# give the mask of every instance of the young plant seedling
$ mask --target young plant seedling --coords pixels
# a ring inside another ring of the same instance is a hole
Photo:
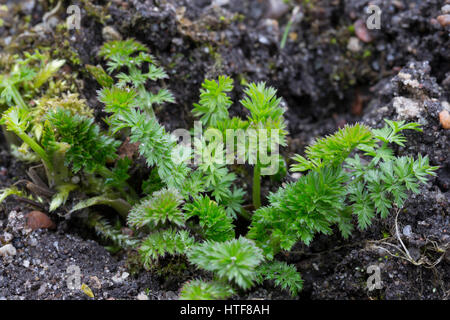
[[[32,162],[42,162],[47,180],[45,184],[41,179],[31,168],[30,175],[33,181],[39,181],[39,183],[27,183],[27,186],[37,199],[50,198],[49,211],[53,211],[66,202],[70,192],[82,187],[86,194],[94,194],[100,196],[104,204],[108,198],[109,204],[116,208],[122,214],[126,215],[130,208],[129,204],[119,197],[129,200],[133,194],[122,177],[117,177],[115,169],[111,170],[107,168],[106,163],[116,158],[116,152],[119,142],[101,133],[99,128],[94,122],[92,111],[87,106],[84,100],[78,98],[77,94],[68,93],[58,97],[49,97],[45,95],[38,99],[34,95],[39,93],[39,89],[63,64],[64,60],[54,60],[47,63],[48,57],[37,52],[32,55],[25,53],[26,59],[18,61],[9,74],[2,76],[1,95],[5,102],[11,106],[2,115],[0,122],[8,132],[12,132],[23,142],[20,148],[11,146],[13,152],[20,159]],[[105,183],[107,179],[115,181],[115,186]],[[81,201],[75,208],[81,208],[86,204]],[[34,98],[33,106],[25,101]],[[6,188],[2,195],[12,194]]]
[[[297,155],[292,171],[306,172],[297,182],[288,184],[269,196],[269,206],[261,207],[260,191],[261,175],[268,166],[261,153],[275,152],[279,145],[285,145],[285,129],[284,112],[274,89],[262,83],[249,85],[240,103],[250,112],[247,119],[231,118],[228,113],[231,101],[227,94],[233,89],[232,79],[222,76],[216,81],[205,81],[202,87],[199,103],[194,105],[194,113],[205,127],[224,133],[225,141],[210,140],[207,135],[194,137],[195,155],[204,160],[195,166],[188,166],[184,161],[174,162],[173,149],[180,153],[179,159],[188,159],[193,155],[189,152],[185,153],[183,148],[158,122],[153,111],[149,110],[149,99],[144,97],[139,63],[133,69],[134,59],[147,49],[133,40],[104,45],[103,54],[108,60],[109,72],[115,73],[125,66],[130,74],[117,76],[118,82],[97,66],[94,75],[104,87],[99,93],[99,98],[105,105],[105,109],[110,115],[107,120],[112,131],[126,130],[132,143],[139,142],[139,152],[151,169],[149,178],[143,182],[143,190],[147,195],[132,208],[127,218],[128,225],[137,231],[134,239],[126,238],[137,246],[143,265],[148,269],[155,267],[161,259],[167,256],[183,256],[191,264],[210,274],[210,280],[190,280],[181,289],[181,299],[224,299],[241,290],[247,290],[257,283],[268,280],[296,295],[302,289],[303,281],[295,267],[273,259],[278,252],[290,250],[298,240],[309,245],[316,233],[331,234],[333,225],[337,225],[345,238],[353,231],[351,216],[355,213],[360,228],[367,228],[377,212],[384,218],[393,206],[402,206],[409,191],[418,192],[418,183],[426,183],[426,175],[433,175],[436,168],[429,165],[427,158],[395,157],[389,143],[403,144],[405,139],[400,132],[407,129],[420,130],[417,124],[388,121],[384,129],[372,129],[360,124],[347,126],[331,136],[319,139],[306,150],[306,157]],[[228,129],[250,131],[249,136],[262,129],[271,134],[251,150],[250,141],[245,144],[245,151],[233,149],[232,156],[254,161],[253,203],[256,210],[250,218],[250,229],[246,237],[237,235],[233,220],[241,209],[243,191],[233,187],[236,177],[222,161],[224,156],[219,150],[230,140],[225,134]],[[112,232],[110,238],[115,238],[118,244],[126,242]],[[148,58],[136,60],[151,63]]]
[[[278,148],[286,145],[285,137],[287,133],[285,129],[284,110],[280,106],[281,99],[277,98],[275,89],[267,86],[263,83],[251,83],[244,92],[246,96],[240,102],[250,113],[247,119],[243,120],[237,117],[230,118],[228,110],[232,103],[231,99],[227,95],[233,88],[233,79],[222,76],[216,80],[205,80],[202,86],[199,103],[194,105],[193,114],[201,119],[202,124],[209,128],[215,128],[221,132],[224,141],[234,149],[235,135],[245,150],[231,150],[231,161],[236,158],[254,165],[253,174],[253,204],[256,209],[261,206],[261,173],[275,175],[279,170],[268,167],[268,163],[273,165],[273,158],[277,167],[280,163]],[[242,138],[247,139],[244,144]]]
[[[127,219],[128,225],[139,233],[138,248],[144,266],[148,269],[154,267],[160,259],[169,255],[185,256],[191,263],[199,267],[203,266],[199,252],[203,251],[203,246],[210,246],[217,251],[216,257],[203,257],[212,266],[214,259],[228,259],[232,262],[236,253],[238,260],[233,268],[227,271],[221,269],[220,265],[210,271],[216,275],[214,281],[210,283],[196,281],[196,285],[202,286],[221,291],[222,296],[211,292],[210,297],[228,296],[240,288],[247,289],[257,281],[264,278],[264,272],[258,268],[262,261],[262,256],[254,254],[259,252],[253,241],[243,238],[235,239],[235,228],[232,220],[241,209],[243,191],[238,188],[231,188],[236,176],[228,171],[225,165],[219,164],[211,160],[201,163],[195,170],[187,166],[184,161],[175,164],[173,157],[173,150],[182,150],[175,140],[158,122],[154,114],[143,101],[151,101],[138,81],[132,79],[142,73],[135,62],[148,55],[141,56],[141,51],[148,52],[145,47],[133,40],[106,44],[101,51],[103,56],[107,58],[108,72],[114,73],[123,68],[128,69],[129,75],[116,76],[119,81],[115,83],[113,78],[99,67],[89,67],[96,78],[104,87],[99,91],[99,100],[105,104],[105,109],[110,115],[107,120],[113,133],[126,129],[132,143],[139,142],[139,151],[152,170],[149,179],[144,181],[143,190],[153,190],[150,194],[132,208]],[[227,96],[220,93],[230,87],[230,78],[222,77],[220,87],[208,99],[209,89],[206,90],[198,107],[199,113],[210,108],[223,108],[218,113],[213,112],[203,118],[204,123],[219,122],[225,118],[217,113],[228,114],[225,105],[229,104]],[[214,153],[214,147],[201,137],[194,141],[199,150]],[[211,90],[215,90],[216,82],[211,82]],[[149,64],[154,60],[143,59]],[[234,124],[240,122],[229,119]],[[208,108],[203,107],[210,104]]]
[[[345,127],[333,135],[319,139],[306,149],[307,158],[297,155],[294,159],[297,163],[292,166],[292,171],[308,172],[296,182],[289,184],[269,196],[270,205],[259,209],[254,213],[248,237],[255,240],[259,247],[263,248],[265,255],[270,258],[282,250],[290,250],[295,243],[300,240],[310,245],[315,233],[331,234],[331,225],[337,224],[344,238],[349,237],[353,229],[351,214],[357,215],[359,228],[364,229],[368,227],[377,213],[383,218],[387,217],[392,207],[401,208],[408,196],[408,192],[419,193],[419,183],[426,183],[428,175],[434,175],[437,168],[430,166],[428,158],[420,156],[415,160],[411,157],[395,157],[393,150],[388,146],[392,142],[402,146],[406,139],[400,132],[407,129],[420,131],[419,124],[386,120],[386,126],[381,129],[372,129],[360,124]],[[364,158],[360,157],[361,152]]]
[[[15,62],[10,70],[0,75],[0,114],[10,107],[15,106],[24,110],[28,110],[32,107],[27,103],[38,95],[41,88],[64,64],[65,60],[53,60],[49,61],[49,57],[37,50],[32,54],[24,52],[24,59],[14,55]],[[8,143],[11,146],[18,142],[16,137],[3,130]]]

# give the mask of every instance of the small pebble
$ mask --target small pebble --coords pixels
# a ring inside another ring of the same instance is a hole
[[[292,173],[291,177],[296,180],[298,180],[301,176],[302,175],[298,172],[294,172],[296,173]]]
[[[450,14],[444,14],[446,15],[441,15],[437,17],[437,21],[441,24],[441,26],[445,27],[449,25],[450,25]]]
[[[365,22],[362,20],[357,20],[354,24],[355,29],[355,33],[358,38],[362,41],[366,43],[368,43],[372,41],[373,39],[369,31],[366,26]]]
[[[90,285],[95,289],[100,289],[102,288],[101,281],[97,278],[99,277],[93,276],[91,276],[90,279]]]
[[[72,183],[74,184],[78,184],[80,181],[80,177],[78,176],[73,176],[71,180]]]
[[[32,246],[33,247],[37,246],[38,242],[36,238],[32,237],[31,236],[28,240],[28,245]]]
[[[46,287],[47,287],[45,283],[41,285],[37,293],[38,297],[39,296],[45,293],[46,289]]]
[[[259,35],[258,40],[261,43],[266,45],[270,44],[270,42],[267,37],[263,36],[264,35]]]
[[[407,237],[411,237],[412,235],[412,229],[411,225],[406,225],[403,229],[403,234]]]
[[[450,4],[447,4],[441,8],[441,11],[445,14],[450,14]]]
[[[140,292],[142,293],[138,294],[137,299],[138,300],[149,300],[149,298],[144,292]]]
[[[16,254],[17,252],[15,247],[11,244],[7,244],[0,248],[0,256],[6,257],[11,256],[17,255]]]
[[[38,211],[31,211],[31,212],[27,214],[26,221],[27,219],[26,223],[27,227],[33,230],[40,229],[54,229],[56,226],[46,214],[42,212]]]
[[[9,243],[13,238],[13,235],[11,233],[5,232],[4,231],[2,239],[5,243]]]
[[[444,110],[439,113],[439,119],[441,124],[444,129],[450,129],[450,113],[446,110]]]
[[[361,45],[359,39],[355,37],[351,37],[348,42],[347,49],[350,51],[355,52],[359,52],[361,49]]]
[[[107,41],[118,40],[122,40],[122,37],[120,33],[112,27],[110,26],[105,26],[102,30],[102,34],[103,38]]]
[[[273,19],[278,19],[288,12],[289,8],[285,1],[281,0],[269,0],[269,9],[266,13],[266,17]]]

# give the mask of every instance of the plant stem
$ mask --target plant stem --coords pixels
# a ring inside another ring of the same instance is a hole
[[[27,110],[29,109],[28,105],[25,102],[22,97],[22,96],[15,86],[13,84],[9,86],[13,99],[14,103],[22,109]],[[9,147],[12,145],[20,145],[20,142],[15,135],[7,130],[6,131],[4,126],[3,131]],[[0,111],[0,115],[4,112],[3,107]]]
[[[283,49],[284,49],[287,39],[288,35],[292,25],[293,21],[294,20],[290,19],[287,24],[284,31],[281,42],[280,43],[280,48]]]
[[[23,109],[28,110],[28,106],[27,105],[23,99],[21,94],[20,93],[14,85],[11,85],[10,89],[11,89],[12,94],[14,102]]]
[[[118,194],[105,194],[105,195],[93,197],[79,202],[70,210],[70,213],[83,209],[96,205],[105,205],[110,207],[114,209],[125,219],[127,219],[128,213],[132,208],[130,204],[122,198],[118,198]]]
[[[253,203],[255,210],[261,207],[261,197],[260,193],[261,193],[260,189],[261,181],[261,169],[259,164],[258,163],[254,165],[253,182]]]
[[[122,199],[114,199],[116,200],[107,201],[102,204],[104,204],[109,206],[116,210],[124,219],[127,219],[129,211],[130,211],[132,207],[131,206],[128,202]]]
[[[41,159],[48,170],[53,171],[53,166],[45,151],[35,140],[28,136],[25,132],[18,130],[14,132],[27,144],[28,144],[31,149],[38,154]]]

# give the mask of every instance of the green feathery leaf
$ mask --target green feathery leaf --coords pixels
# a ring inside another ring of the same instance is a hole
[[[84,168],[88,172],[94,172],[100,167],[104,167],[107,160],[116,158],[116,149],[121,143],[105,135],[101,134],[99,126],[94,123],[95,119],[77,115],[72,115],[68,110],[60,109],[48,113],[47,119],[51,124],[55,131],[59,141],[70,145],[69,149],[66,153],[66,157],[65,161],[67,165],[71,164],[73,173],[76,173]]]
[[[189,218],[196,216],[199,218],[199,223],[202,228],[205,240],[223,241],[229,240],[234,238],[234,227],[232,223],[232,218],[228,216],[224,208],[219,205],[206,196],[195,199],[193,203],[189,203],[184,206],[186,217]]]
[[[128,217],[128,224],[135,227],[140,228],[144,226],[148,226],[152,229],[165,224],[170,223],[179,226],[183,226],[185,222],[185,218],[184,215],[179,208],[183,201],[181,196],[177,190],[172,188],[166,188],[159,191],[154,192],[150,198],[143,201],[139,204],[133,207]]]
[[[200,280],[192,280],[184,284],[181,290],[180,299],[183,300],[216,300],[225,299],[231,296],[235,293],[232,287],[223,283],[219,282],[207,282]]]
[[[374,142],[372,134],[369,128],[360,124],[356,124],[351,126],[346,126],[334,134],[324,138],[319,138],[311,145],[306,148],[306,154],[308,159],[297,154],[293,159],[299,164],[293,164],[291,171],[306,171],[312,169],[316,170],[327,165],[332,165],[334,166],[341,165],[354,149],[358,149],[362,146],[373,146]]]
[[[215,242],[207,241],[201,244],[193,246],[187,253],[188,258],[190,262],[205,270],[214,272],[219,278],[234,282],[243,289],[247,289],[251,287],[256,277],[256,269],[263,259],[262,251],[250,240],[240,236],[240,239],[235,239],[224,242]]]
[[[183,230],[165,229],[167,230],[162,230],[152,233],[144,240],[139,248],[139,252],[145,267],[149,269],[153,262],[160,258],[161,258],[168,254],[173,255],[185,254],[188,249],[194,245],[195,241],[193,237],[189,235],[188,231]]]
[[[233,79],[225,76],[220,76],[217,81],[205,79],[202,85],[202,89],[200,91],[200,99],[199,103],[194,104],[193,114],[197,117],[201,117],[200,119],[203,125],[215,127],[218,122],[228,118],[228,109],[232,103],[227,93],[232,91],[233,87]]]
[[[264,263],[259,266],[257,271],[258,273],[258,283],[262,283],[264,279],[265,280],[273,280],[275,284],[283,289],[288,289],[292,296],[296,296],[298,292],[302,290],[303,286],[303,281],[300,274],[296,270],[295,266],[286,264],[288,263],[277,261],[272,261],[270,262]]]

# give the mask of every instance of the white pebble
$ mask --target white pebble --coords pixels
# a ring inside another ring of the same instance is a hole
[[[137,296],[137,300],[149,300],[149,297],[143,292],[142,292]]]
[[[13,235],[11,233],[5,232],[3,234],[3,238],[4,242],[8,243],[9,242],[13,239]]]
[[[403,234],[408,237],[411,237],[412,235],[412,229],[411,225],[406,225],[403,229]]]
[[[298,172],[296,172],[292,174],[291,177],[296,180],[298,180],[301,176],[302,175]]]
[[[12,244],[7,244],[0,248],[0,256],[6,257],[8,256],[12,256],[16,255],[17,252],[15,248]]]
[[[362,49],[361,44],[359,39],[355,37],[351,37],[349,40],[347,47],[348,50],[354,52],[358,52]]]

